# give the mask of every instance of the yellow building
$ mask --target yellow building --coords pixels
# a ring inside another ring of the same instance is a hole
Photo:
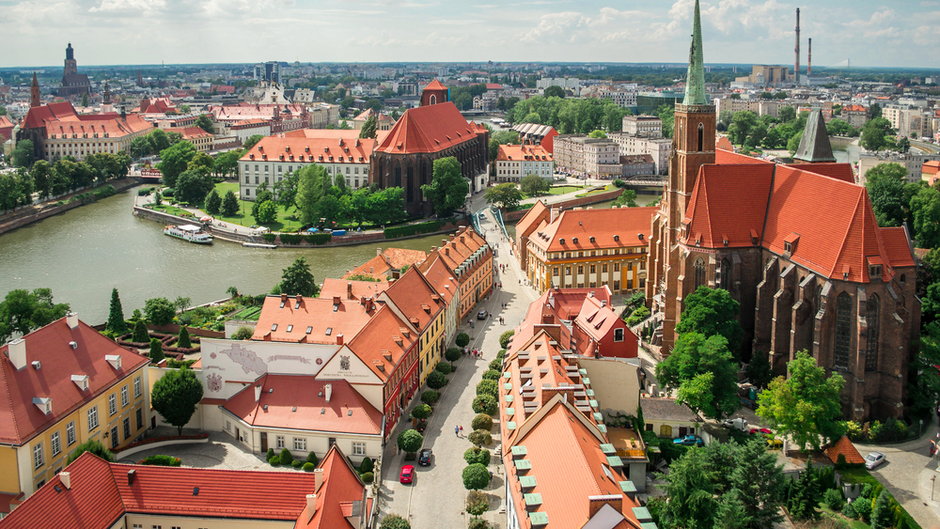
[[[551,287],[576,288],[608,286],[613,293],[624,293],[644,288],[646,279],[646,256],[648,244],[646,235],[650,230],[652,216],[658,208],[650,207],[621,208],[604,209],[578,209],[564,211],[551,222],[544,220],[527,238],[526,275],[533,286],[542,293]]]
[[[416,267],[412,267],[398,279],[393,281],[378,300],[387,302],[388,306],[404,321],[408,321],[416,330],[418,335],[419,385],[424,383],[427,377],[441,359],[446,345],[446,301]]]
[[[66,465],[69,454],[78,444],[95,439],[112,450],[119,449],[141,438],[149,424],[150,409],[145,357],[121,347],[78,319],[77,315],[71,314],[0,348],[0,422],[0,512],[9,512],[10,502],[16,502],[21,495],[28,496],[59,472]]]
[[[461,319],[465,317],[470,313],[480,300],[489,295],[493,286],[493,252],[484,238],[468,227],[464,227],[447,239],[438,251],[439,255],[459,282],[459,307],[458,312]]]

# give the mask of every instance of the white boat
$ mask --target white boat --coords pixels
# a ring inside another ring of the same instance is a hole
[[[200,226],[188,224],[188,225],[167,226],[164,230],[164,234],[177,238],[198,244],[212,244],[213,240],[213,236],[203,231]]]

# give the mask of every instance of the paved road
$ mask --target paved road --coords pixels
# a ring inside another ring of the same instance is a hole
[[[425,432],[425,447],[433,448],[434,458],[431,467],[418,467],[413,485],[398,484],[398,474],[404,462],[402,453],[398,455],[394,440],[408,425],[400,425],[393,434],[384,455],[379,504],[381,514],[395,513],[408,518],[413,529],[466,528],[467,518],[463,511],[466,494],[460,475],[466,464],[462,457],[464,451],[472,446],[466,439],[474,413],[471,408],[476,385],[499,350],[498,339],[500,334],[518,325],[528,305],[537,297],[534,290],[520,283],[521,273],[519,266],[509,254],[508,242],[496,232],[494,220],[488,214],[482,224],[492,245],[497,245],[495,264],[507,264],[507,273],[497,275],[497,280],[504,284],[479,306],[493,314],[486,322],[473,320],[474,327],[460,329],[471,336],[471,347],[483,350],[482,358],[463,357],[457,363],[457,370],[452,374]],[[490,465],[494,478],[487,492],[491,495],[491,509],[483,516],[498,527],[505,527],[504,500],[504,472],[497,462]],[[456,436],[453,428],[458,425],[464,425],[464,435]],[[488,448],[495,450],[498,436],[494,428],[494,445]],[[505,317],[505,326],[497,323],[500,316]]]
[[[935,421],[922,438],[905,443],[890,445],[856,444],[863,456],[871,451],[879,451],[886,455],[887,462],[871,472],[881,482],[887,487],[894,496],[924,529],[940,528],[940,484],[933,481],[940,481],[940,474],[937,470],[939,462],[937,456],[931,459],[928,455],[928,441],[938,432]]]

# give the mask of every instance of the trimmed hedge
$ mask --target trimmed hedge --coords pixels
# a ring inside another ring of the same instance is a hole
[[[462,354],[462,349],[455,347],[449,347],[445,352],[445,359],[450,362],[455,362],[460,358]]]
[[[453,372],[453,367],[450,363],[446,362],[440,362],[436,365],[435,369],[440,372],[446,375]]]
[[[489,464],[491,457],[490,451],[484,448],[475,447],[471,447],[464,452],[463,457],[468,465],[478,463],[485,466]]]
[[[496,398],[488,394],[485,394],[476,396],[472,403],[472,408],[475,413],[483,413],[492,416],[498,412],[498,404]]]
[[[484,430],[488,431],[492,429],[493,423],[492,417],[486,414],[481,413],[475,416],[471,423],[472,430]]]
[[[273,243],[276,241],[277,235],[272,233],[266,233],[262,234],[263,241],[264,240],[269,243]]]
[[[332,233],[316,233],[312,234],[308,234],[304,236],[307,243],[313,245],[322,245],[327,243],[331,241],[332,237]]]
[[[424,404],[432,405],[436,403],[440,398],[440,392],[432,389],[422,392],[420,399]]]
[[[145,465],[162,466],[179,467],[181,464],[181,459],[176,457],[165,455],[152,455],[143,459],[139,464]]]
[[[391,239],[439,231],[444,223],[440,221],[428,221],[422,223],[385,228],[384,235],[386,239]]]
[[[434,389],[439,389],[446,385],[448,381],[446,376],[439,371],[434,370],[428,376],[426,381],[429,388]]]
[[[309,462],[304,462],[301,467],[304,472],[313,472],[316,467],[313,463]]]
[[[489,395],[495,398],[498,397],[498,392],[497,382],[493,380],[482,380],[478,384],[476,388],[476,395]]]
[[[362,480],[365,484],[369,484],[373,483],[374,479],[374,473],[372,472],[365,472],[360,475],[360,476]]]
[[[296,245],[300,243],[303,237],[299,234],[290,234],[284,233],[279,236],[281,243],[286,244],[292,245]]]

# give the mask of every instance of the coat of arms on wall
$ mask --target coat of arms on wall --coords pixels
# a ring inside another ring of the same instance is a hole
[[[222,388],[222,377],[218,374],[213,373],[206,377],[207,385],[210,392],[219,392]]]
[[[341,355],[340,358],[340,369],[345,371],[350,369],[350,360],[348,355]]]

